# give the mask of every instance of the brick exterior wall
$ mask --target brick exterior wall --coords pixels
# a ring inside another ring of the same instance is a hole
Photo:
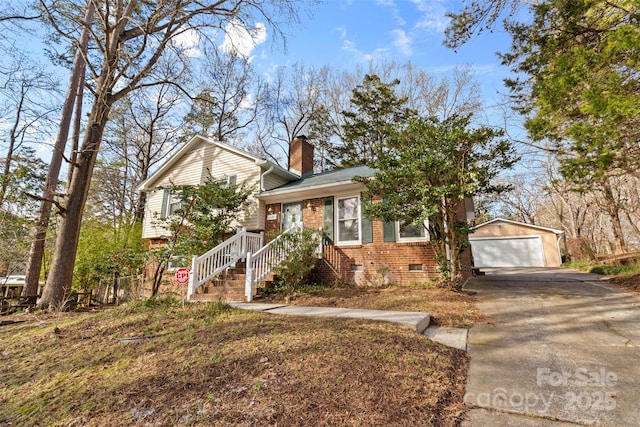
[[[328,283],[343,282],[378,286],[385,284],[411,285],[417,283],[424,283],[437,276],[434,250],[426,242],[412,243],[383,242],[382,222],[373,221],[373,242],[352,246],[324,245],[324,258],[317,263],[317,277]],[[410,267],[422,269],[410,270]]]
[[[280,231],[282,218],[281,217],[281,211],[282,205],[278,203],[279,204],[266,204],[266,215],[267,215],[265,223],[265,237],[268,239]]]
[[[314,163],[314,146],[308,142],[305,136],[297,136],[290,144],[290,148],[289,169],[301,174],[303,176],[308,175],[313,173]]]
[[[314,280],[327,283],[355,283],[361,285],[380,285],[392,283],[402,285],[408,285],[425,282],[437,276],[436,271],[435,253],[427,242],[408,243],[388,242],[383,242],[383,223],[374,220],[372,224],[373,242],[350,246],[324,245],[324,254],[323,259],[319,260],[313,275]],[[302,201],[304,227],[319,229],[324,226],[324,198],[306,200]],[[422,269],[410,270],[410,264],[412,268]]]

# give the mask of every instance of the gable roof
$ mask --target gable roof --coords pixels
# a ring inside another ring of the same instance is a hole
[[[303,177],[297,180],[268,191],[261,192],[258,197],[268,203],[278,201],[284,201],[297,199],[321,197],[325,195],[329,195],[336,191],[354,191],[362,187],[361,183],[353,182],[353,178],[358,177],[372,178],[377,171],[367,166],[358,166],[349,168],[333,170]]]
[[[556,234],[563,234],[564,231],[557,229],[550,228],[536,225],[526,223],[502,218],[496,218],[491,220],[475,226],[470,229],[474,230],[481,227],[489,225],[493,223],[500,222],[523,226],[535,229],[547,231],[552,232]]]
[[[154,187],[154,183],[172,168],[183,156],[191,151],[195,147],[202,142],[211,144],[254,162],[258,166],[264,169],[273,168],[273,172],[286,179],[293,180],[299,179],[299,176],[271,162],[248,153],[242,150],[219,141],[210,139],[200,135],[196,135],[189,140],[180,150],[173,155],[157,170],[138,187],[138,191],[149,191]]]

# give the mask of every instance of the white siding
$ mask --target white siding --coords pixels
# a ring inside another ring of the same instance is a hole
[[[168,231],[162,227],[161,227],[156,224],[160,216],[163,199],[163,190],[153,190],[148,193],[143,224],[142,238],[156,238],[161,237],[164,235],[168,235]]]
[[[268,190],[279,187],[280,186],[288,183],[289,181],[288,180],[277,175],[273,173],[268,173],[264,178],[264,190]]]
[[[173,165],[169,171],[155,182],[155,186],[167,186],[172,184],[181,185],[196,185],[202,183],[210,176],[216,179],[221,179],[225,177],[235,175],[237,185],[245,183],[254,188],[254,195],[259,191],[261,169],[253,160],[210,143],[202,142]],[[162,206],[163,190],[149,191],[143,228],[143,238],[154,238],[169,234],[160,227],[154,226],[155,218],[159,217]],[[261,218],[258,200],[252,196],[248,207],[238,220],[234,227],[245,227],[250,230],[260,229]]]

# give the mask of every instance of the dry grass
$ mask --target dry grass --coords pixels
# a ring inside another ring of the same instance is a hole
[[[609,281],[610,282],[620,286],[628,290],[636,292],[640,292],[640,274],[634,274],[630,275],[621,275],[612,277]]]
[[[221,304],[210,303],[186,306],[129,306],[92,313],[65,313],[60,316],[39,317],[29,314],[6,316],[0,330],[0,425],[96,426],[117,425],[261,426],[266,425],[293,426],[323,425],[340,426],[456,426],[464,415],[463,395],[468,362],[466,353],[436,344],[399,325],[351,319],[307,318],[238,311]],[[123,342],[117,338],[138,337],[139,341]],[[392,306],[395,298],[385,297]]]
[[[347,308],[358,308],[403,311],[413,311],[426,312],[430,314],[432,324],[440,326],[469,328],[477,323],[485,320],[475,304],[475,298],[464,292],[455,292],[449,289],[441,288],[434,285],[426,284],[412,287],[402,286],[376,287],[348,287],[326,288],[297,293],[286,300],[282,297],[271,297],[268,301],[279,302],[287,302],[294,305],[309,306],[323,306]]]

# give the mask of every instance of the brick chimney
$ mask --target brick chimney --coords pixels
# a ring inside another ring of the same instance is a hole
[[[307,137],[304,135],[297,136],[291,141],[289,149],[289,170],[294,173],[304,176],[312,174],[314,167],[314,146],[307,141]]]

